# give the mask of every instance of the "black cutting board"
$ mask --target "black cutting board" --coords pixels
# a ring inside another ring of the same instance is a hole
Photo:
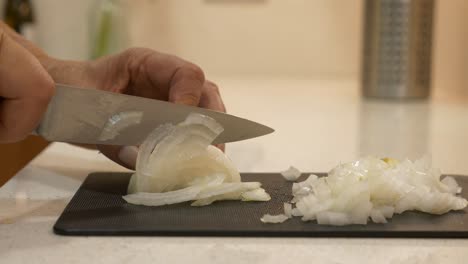
[[[318,225],[314,222],[303,222],[297,217],[280,224],[264,224],[259,220],[265,213],[278,214],[283,212],[283,203],[291,200],[291,189],[292,183],[284,180],[279,174],[269,173],[248,173],[242,174],[242,181],[260,181],[268,193],[272,196],[272,200],[268,202],[221,201],[205,207],[191,207],[189,203],[157,207],[151,207],[128,204],[120,197],[126,194],[130,173],[94,173],[89,175],[60,216],[54,227],[55,233],[63,235],[81,235],[104,236],[110,235],[177,236],[261,236],[284,237],[379,237],[468,238],[468,213],[467,209],[438,216],[415,212],[406,212],[400,215],[396,215],[386,224],[353,225],[340,227]],[[454,176],[463,188],[462,196],[468,197],[468,177]]]

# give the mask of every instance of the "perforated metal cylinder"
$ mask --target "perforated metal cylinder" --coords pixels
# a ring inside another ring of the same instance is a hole
[[[431,67],[432,40],[434,5],[434,0],[365,0],[362,75],[362,86],[364,96],[382,98],[426,98],[430,95]]]

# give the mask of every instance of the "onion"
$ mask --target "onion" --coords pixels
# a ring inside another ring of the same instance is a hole
[[[265,214],[261,219],[262,222],[265,223],[281,223],[287,220],[288,218],[285,214],[275,215]]]
[[[123,196],[123,199],[130,203],[139,205],[154,206],[158,206],[178,203],[185,202],[196,199],[204,189],[209,188],[215,186],[219,186],[224,181],[224,176],[219,174],[214,174],[216,175],[206,177],[202,180],[198,181],[197,184],[189,187],[173,191],[161,193],[150,193],[140,192]]]
[[[201,189],[199,186],[188,187],[183,189],[162,193],[148,193],[140,192],[123,196],[123,199],[129,203],[139,205],[154,206],[158,206],[178,203],[185,202],[196,199],[197,195],[200,193]]]
[[[290,181],[294,181],[298,179],[301,175],[301,172],[296,168],[292,166],[291,165],[288,169],[280,173],[286,180]]]
[[[341,226],[351,224],[352,222],[350,218],[347,214],[339,212],[338,212],[324,211],[326,212],[321,212],[317,214],[317,220],[318,224],[326,225],[330,225]]]
[[[373,222],[376,223],[387,223],[387,221],[385,217],[382,213],[381,211],[377,210],[372,210],[370,214],[370,216]]]
[[[256,189],[242,193],[241,196],[242,201],[267,201],[271,200],[271,196],[262,188],[258,188]]]
[[[445,178],[441,180],[441,183],[445,185],[448,189],[449,192],[453,194],[457,194],[461,193],[462,188],[461,188],[453,177],[447,176]]]
[[[241,183],[225,183],[209,188],[204,189],[197,197],[199,199],[203,199],[221,195],[231,193],[239,193],[239,197],[243,192],[249,191],[260,188],[261,184],[258,182],[245,182]]]
[[[136,173],[133,175],[135,183],[128,191],[129,193],[140,192],[165,192],[189,187],[192,180],[201,177],[217,173],[225,175],[225,182],[240,182],[240,176],[237,170],[232,163],[225,155],[222,151],[210,145],[215,138],[222,132],[222,128],[216,121],[209,117],[196,114],[191,114],[185,121],[175,126],[170,124],[161,126],[151,133],[143,143],[137,159],[137,164]]]
[[[292,218],[292,204],[288,203],[284,203],[284,213],[288,218]]]
[[[308,177],[305,181],[297,183],[293,183],[292,188],[292,193],[296,196],[306,195],[312,192],[312,186],[315,181],[318,180],[318,176],[313,174],[312,174],[308,176]]]
[[[267,192],[262,188],[260,188],[260,182],[243,182],[241,183],[226,183],[221,185],[214,188],[207,188],[197,196],[197,200],[190,205],[195,206],[203,206],[208,205],[216,201],[221,200],[231,200],[254,201],[269,201],[271,198]]]
[[[443,214],[453,210],[463,210],[468,204],[468,200],[455,195],[461,192],[461,188],[452,177],[446,177],[440,181],[441,174],[440,170],[431,168],[430,160],[426,157],[414,162],[408,160],[400,161],[393,159],[381,159],[370,157],[339,165],[329,172],[327,177],[318,178],[314,175],[309,176],[305,181],[292,184],[293,200],[296,207],[291,210],[292,216],[302,216],[302,221],[311,221],[316,220],[318,224],[334,225],[367,224],[369,218],[376,223],[386,223],[395,213],[399,214],[409,210],[414,210],[434,214]]]
[[[140,205],[157,206],[195,200],[191,205],[196,206],[208,205],[217,200],[246,200],[265,201],[271,199],[259,182],[240,182],[240,174],[232,163],[222,151],[210,144],[223,130],[220,124],[210,117],[198,114],[190,114],[184,121],[176,125],[166,124],[159,127],[150,134],[140,147],[140,151],[137,158],[136,171],[131,177],[128,188],[128,195],[123,197],[127,202]]]
[[[136,125],[140,123],[143,117],[143,112],[139,111],[124,111],[126,112],[121,112],[110,117],[103,129],[99,137],[99,141],[105,141],[113,139],[118,136],[120,132],[130,126]]]
[[[298,208],[292,208],[291,212],[292,216],[303,216],[303,215]]]

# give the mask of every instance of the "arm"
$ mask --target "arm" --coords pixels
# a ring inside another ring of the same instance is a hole
[[[0,28],[10,39],[14,41],[26,50],[33,56],[36,58],[46,71],[52,78],[55,82],[62,83],[67,83],[74,84],[82,82],[89,73],[85,71],[88,67],[87,62],[69,61],[56,59],[49,56],[40,48],[35,45],[13,30],[7,25],[2,21],[0,21]]]

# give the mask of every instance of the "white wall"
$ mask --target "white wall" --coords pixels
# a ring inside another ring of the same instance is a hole
[[[451,90],[458,93],[462,93],[468,95],[468,1],[464,0],[439,0],[437,3],[437,8],[435,29],[434,64],[433,70],[434,74],[434,87],[437,87],[438,91]]]
[[[133,44],[152,47],[174,53],[197,62],[210,72],[222,74],[245,74],[305,77],[317,76],[322,77],[350,77],[356,75],[358,68],[358,54],[361,35],[360,29],[362,8],[361,1],[323,0],[296,0],[292,1],[274,0],[241,1],[229,0],[199,0],[193,1],[177,0],[161,1],[138,1],[143,4],[132,6],[132,22]]]
[[[357,78],[360,70],[360,53],[363,0],[168,0],[121,0],[130,30],[130,45],[143,46],[176,54],[201,65],[209,75],[249,76],[256,75],[279,78],[289,77],[300,78]],[[468,93],[468,29],[468,0],[438,0],[436,10],[434,64],[434,85],[438,91],[451,90]],[[40,30],[38,41],[51,55],[71,59],[85,59],[89,57],[89,15],[97,1],[89,0],[33,0],[37,10]],[[0,0],[2,7],[4,0]]]

